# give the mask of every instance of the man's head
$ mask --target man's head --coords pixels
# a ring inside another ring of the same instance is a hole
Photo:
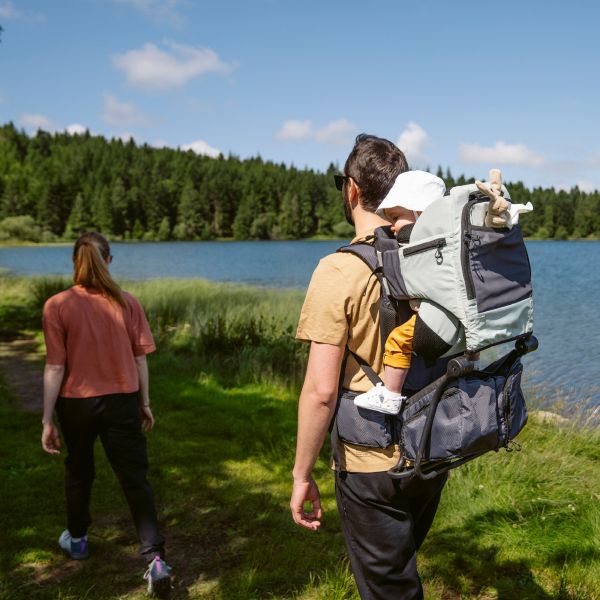
[[[358,189],[358,199],[361,206],[364,210],[374,213],[382,200],[390,190],[396,178],[399,174],[408,170],[408,165],[404,153],[388,140],[371,135],[361,134],[356,137],[355,144],[345,163],[344,175],[352,181],[346,180],[345,189],[354,182]],[[347,198],[345,190],[343,197]]]

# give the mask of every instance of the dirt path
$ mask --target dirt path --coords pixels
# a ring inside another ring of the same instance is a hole
[[[43,387],[42,368],[40,362],[41,356],[38,351],[35,339],[31,336],[26,336],[10,332],[0,331],[0,372],[9,387],[14,393],[18,401],[19,406],[24,410],[41,413],[42,409],[42,391]]]

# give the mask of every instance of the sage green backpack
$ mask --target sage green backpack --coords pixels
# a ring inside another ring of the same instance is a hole
[[[490,228],[483,225],[489,198],[479,192],[475,184],[453,187],[448,194],[428,207],[417,221],[410,234],[409,243],[380,253],[380,262],[390,297],[395,299],[412,298],[422,299],[415,331],[415,353],[427,356],[453,355],[463,351],[476,352],[494,345],[528,336],[533,332],[533,304],[530,263],[519,224],[509,228]],[[509,199],[508,191],[503,187],[504,196]]]

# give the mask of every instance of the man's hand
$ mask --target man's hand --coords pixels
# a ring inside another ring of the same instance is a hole
[[[144,431],[148,432],[152,430],[155,422],[150,406],[142,405],[141,403],[140,408],[140,415]]]
[[[42,449],[49,454],[60,454],[61,442],[57,427],[52,423],[44,423],[41,439]]]
[[[293,519],[297,524],[313,531],[317,531],[321,524],[322,512],[320,500],[320,493],[317,484],[311,476],[308,480],[294,481],[290,503],[290,507]],[[304,511],[304,502],[308,502],[312,505],[312,509],[309,513]]]

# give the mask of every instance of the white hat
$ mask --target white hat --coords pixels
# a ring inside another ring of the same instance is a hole
[[[392,187],[386,196],[377,208],[376,213],[383,218],[385,209],[396,207],[403,207],[409,210],[417,211],[421,212],[433,202],[443,197],[446,191],[445,185],[442,179],[430,173],[423,171],[416,170],[404,172],[398,175]]]

